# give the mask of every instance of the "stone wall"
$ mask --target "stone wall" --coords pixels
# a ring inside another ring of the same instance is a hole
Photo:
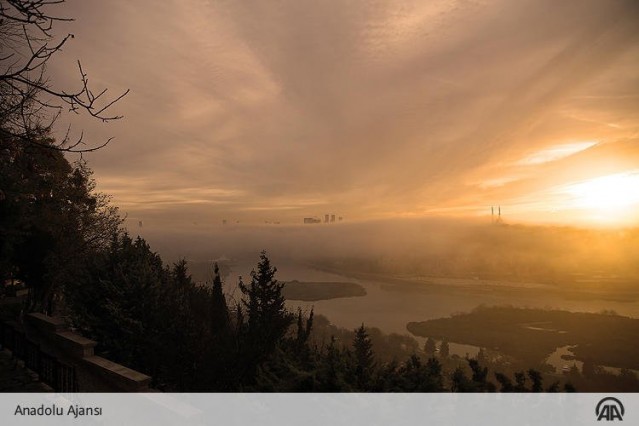
[[[94,349],[97,343],[69,330],[62,319],[38,313],[26,314],[23,322],[5,321],[2,325],[2,343],[17,357],[23,359],[27,367],[38,371],[45,378],[57,384],[61,391],[98,392],[151,392],[150,385],[151,377],[96,355]]]

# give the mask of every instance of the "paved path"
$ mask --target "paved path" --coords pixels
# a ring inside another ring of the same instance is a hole
[[[53,390],[46,385],[38,381],[36,374],[31,372],[22,366],[21,362],[19,363],[12,359],[10,353],[4,350],[0,350],[0,392],[50,392]]]

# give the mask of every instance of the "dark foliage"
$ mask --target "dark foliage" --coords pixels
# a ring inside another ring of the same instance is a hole
[[[109,205],[107,197],[94,191],[95,184],[85,163],[79,162],[72,164],[58,151],[46,148],[52,145],[52,140],[43,136],[37,144],[25,144],[17,139],[0,136],[0,280],[15,278],[30,283],[31,295],[28,310],[51,311],[64,283],[73,279],[78,271],[93,252],[104,249],[107,245],[111,235],[116,232],[121,221],[116,208]]]

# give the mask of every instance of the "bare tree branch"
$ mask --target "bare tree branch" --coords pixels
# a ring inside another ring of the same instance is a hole
[[[108,88],[96,92],[90,87],[88,76],[78,60],[79,86],[73,90],[51,86],[46,74],[46,65],[74,35],[68,34],[57,41],[52,31],[55,22],[73,21],[73,19],[53,15],[50,10],[54,6],[62,4],[65,0],[0,0],[0,135],[19,139],[27,143],[37,143],[35,136],[51,131],[64,110],[78,114],[83,113],[104,122],[122,119],[122,115],[110,113],[113,106],[129,93],[129,89],[111,99],[107,97]],[[112,140],[90,146],[83,141],[83,133],[77,140],[72,140],[70,128],[67,128],[66,136],[52,147],[57,150],[69,152],[93,152],[105,146]]]

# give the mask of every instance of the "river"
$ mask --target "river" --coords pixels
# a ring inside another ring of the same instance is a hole
[[[351,329],[359,327],[362,323],[370,327],[376,327],[387,333],[409,334],[405,326],[409,322],[447,317],[455,313],[468,312],[480,305],[511,305],[517,307],[546,308],[585,312],[599,312],[612,309],[621,315],[639,317],[639,304],[581,297],[577,294],[557,293],[544,284],[530,283],[514,283],[486,280],[470,280],[446,278],[408,279],[403,280],[381,277],[354,278],[345,274],[325,271],[297,263],[278,262],[276,278],[281,281],[354,282],[364,287],[367,292],[365,296],[309,302],[291,300],[286,302],[291,309],[299,307],[307,311],[313,308],[315,313],[324,315],[335,325]],[[239,274],[248,281],[253,264],[239,262],[232,265],[226,284],[227,289],[237,300],[236,278]],[[472,351],[472,347],[460,349]]]

